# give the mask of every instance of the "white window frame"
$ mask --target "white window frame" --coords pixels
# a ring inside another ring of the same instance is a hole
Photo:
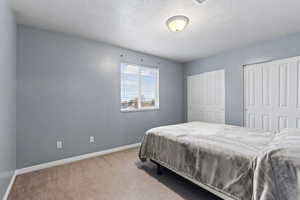
[[[132,112],[145,111],[158,110],[159,108],[159,68],[157,67],[150,66],[146,65],[130,63],[126,62],[122,62],[121,64],[120,62],[120,111],[123,112]],[[122,108],[122,85],[123,80],[122,79],[123,69],[122,65],[130,65],[137,66],[139,69],[139,82],[138,86],[139,88],[138,103],[138,107],[139,108],[135,109]],[[155,102],[155,106],[151,107],[142,107],[141,104],[141,92],[142,94],[141,87],[141,72],[143,68],[149,69],[149,68],[153,70],[153,69],[156,70],[156,81]]]

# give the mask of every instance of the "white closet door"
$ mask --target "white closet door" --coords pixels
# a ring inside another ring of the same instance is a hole
[[[224,70],[219,70],[217,71],[209,72],[191,76],[189,76],[187,81],[188,91],[188,121],[200,121],[220,123],[225,123],[225,87]]]
[[[278,130],[284,128],[300,128],[300,64],[300,57],[294,57],[281,60],[260,64],[246,66],[244,69],[244,103],[245,109],[244,124],[246,127],[263,129],[268,130]]]

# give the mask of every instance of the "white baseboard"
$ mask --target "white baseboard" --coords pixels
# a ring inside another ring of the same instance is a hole
[[[6,191],[2,199],[3,200],[7,200],[12,188],[17,174],[16,175],[16,171],[15,170],[8,186]]]
[[[135,144],[127,145],[114,148],[101,151],[97,152],[90,153],[78,156],[68,158],[54,161],[40,164],[38,165],[33,166],[19,169],[16,170],[16,175],[19,175],[35,171],[48,168],[65,164],[78,161],[81,160],[93,157],[104,155],[116,152],[121,151],[132,148],[137,147],[141,145],[141,143],[137,143]]]

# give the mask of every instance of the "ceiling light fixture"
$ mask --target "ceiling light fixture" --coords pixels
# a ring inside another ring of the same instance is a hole
[[[195,0],[196,2],[200,3],[200,4],[204,2],[206,0]]]
[[[174,16],[168,19],[166,23],[169,29],[174,32],[179,32],[183,31],[186,27],[188,25],[189,21],[188,17],[181,15],[176,15],[178,16]]]

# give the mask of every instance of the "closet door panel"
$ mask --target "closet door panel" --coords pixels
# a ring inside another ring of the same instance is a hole
[[[277,131],[284,128],[296,128],[300,126],[300,70],[300,57],[295,57],[259,64],[245,66],[244,71],[244,100],[245,114],[244,125],[248,127],[269,130]],[[256,123],[253,123],[253,117],[248,115],[249,113],[254,114]]]
[[[188,77],[188,121],[200,121],[220,123],[225,123],[225,85],[224,70],[217,71],[209,72],[191,76]]]

